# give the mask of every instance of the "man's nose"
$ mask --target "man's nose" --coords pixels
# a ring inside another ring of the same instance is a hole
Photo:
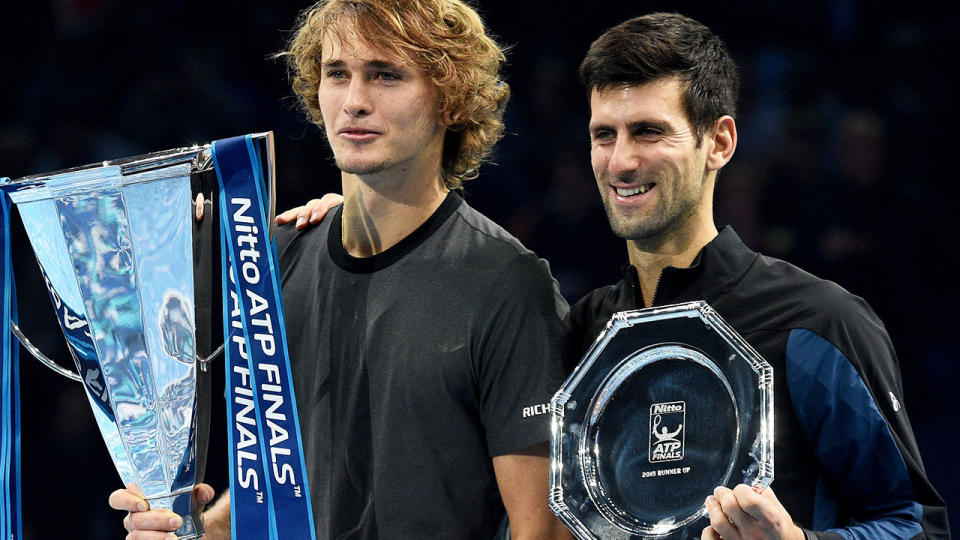
[[[618,176],[629,175],[641,167],[641,159],[639,149],[635,143],[627,138],[619,137],[615,143],[608,164],[608,171],[613,175]]]
[[[343,106],[345,112],[352,116],[362,116],[370,114],[372,108],[372,104],[370,99],[369,88],[365,81],[358,77],[351,79]]]

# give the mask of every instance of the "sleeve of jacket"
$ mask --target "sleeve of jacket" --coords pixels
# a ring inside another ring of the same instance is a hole
[[[899,367],[891,342],[881,322],[863,300],[845,293],[827,301],[819,321],[807,328],[796,328],[790,332],[786,350],[788,388],[797,416],[823,468],[817,484],[812,531],[805,531],[810,536],[824,540],[926,539],[949,539],[945,504],[927,479],[903,401]]]

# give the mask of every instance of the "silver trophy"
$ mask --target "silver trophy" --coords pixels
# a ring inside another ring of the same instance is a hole
[[[701,525],[692,524],[705,514],[704,500],[717,485],[731,487],[741,483],[766,488],[773,479],[773,373],[768,363],[703,301],[615,314],[583,360],[551,401],[553,414],[550,507],[579,539],[621,540],[678,538],[700,538]]]
[[[209,379],[205,362],[219,351],[210,351],[222,341],[219,288],[219,226],[215,203],[217,181],[209,145],[171,150],[19,179],[0,186],[16,205],[45,280],[78,373],[68,371],[42,354],[15,326],[13,330],[29,352],[59,373],[82,382],[109,452],[124,484],[137,483],[152,507],[169,509],[184,517],[184,524],[176,533],[180,539],[198,539],[203,533],[199,507],[192,498],[193,486],[202,480],[209,420]],[[254,142],[260,146],[269,200],[273,200],[273,133],[254,135]],[[204,219],[197,223],[194,208],[196,193],[204,193],[207,202]]]

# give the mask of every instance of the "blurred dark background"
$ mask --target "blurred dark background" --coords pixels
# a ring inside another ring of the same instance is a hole
[[[591,288],[615,282],[626,259],[624,245],[609,232],[589,165],[586,99],[574,73],[590,42],[605,29],[629,17],[657,10],[678,11],[704,22],[725,40],[741,66],[744,84],[737,121],[741,139],[735,158],[720,177],[717,198],[717,222],[732,224],[749,245],[835,281],[868,300],[884,320],[899,353],[908,407],[930,478],[952,507],[953,529],[959,531],[960,471],[956,458],[960,404],[957,334],[957,218],[953,210],[960,189],[954,179],[956,114],[954,104],[957,62],[946,54],[956,48],[957,19],[914,2],[895,10],[865,1],[784,3],[765,1],[736,3],[607,1],[591,3],[478,0],[491,31],[512,47],[506,72],[514,94],[507,111],[508,132],[495,159],[466,190],[467,201],[505,227],[547,260],[571,303]],[[16,177],[262,130],[276,132],[280,209],[340,187],[321,134],[294,108],[283,65],[267,58],[284,47],[301,2],[123,2],[116,0],[47,0],[4,10],[0,31],[0,175]],[[120,486],[79,385],[60,378],[23,356],[24,538],[124,538],[120,513],[107,510],[107,495]],[[50,354],[68,358],[30,252],[21,238],[16,258],[22,324]],[[211,456],[208,478],[218,489],[225,485],[225,457]],[[213,438],[222,442],[223,421],[217,421]]]

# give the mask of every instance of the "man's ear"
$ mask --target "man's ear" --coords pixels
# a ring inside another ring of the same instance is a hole
[[[440,122],[443,127],[450,128],[457,122],[457,118],[454,117],[456,113],[448,107],[441,111],[440,118]]]
[[[728,163],[732,157],[736,148],[737,142],[737,133],[734,119],[728,115],[724,115],[717,120],[711,130],[705,135],[711,139],[713,144],[708,153],[706,163],[707,169],[711,171],[718,170]]]

